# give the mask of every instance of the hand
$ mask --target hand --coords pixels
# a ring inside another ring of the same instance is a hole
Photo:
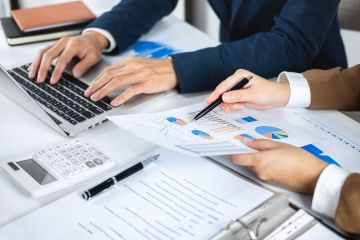
[[[313,193],[318,179],[321,173],[328,164],[302,149],[290,145],[269,140],[260,140],[246,139],[245,142],[247,146],[260,151],[250,154],[243,154],[231,156],[232,161],[236,164],[248,167],[256,173],[260,179],[278,184],[287,188],[293,191],[305,193]]]
[[[74,57],[78,57],[81,61],[76,64],[72,70],[72,74],[77,78],[79,78],[92,66],[101,60],[101,51],[108,45],[108,41],[102,34],[95,32],[86,32],[82,35],[73,37],[64,37],[54,44],[45,48],[39,52],[34,61],[30,67],[29,78],[34,79],[37,75],[37,82],[41,83],[45,81],[50,65],[58,57],[58,61],[50,79],[50,83],[53,84],[57,83],[66,67]]]
[[[256,75],[248,71],[240,69],[236,71],[233,75],[229,77],[217,86],[215,90],[210,95],[207,99],[207,103],[210,103],[217,99],[222,93],[223,95],[223,102],[225,102],[221,104],[222,109],[227,112],[231,110],[242,109],[246,106],[247,107],[264,110],[267,109],[285,106],[288,103],[290,94],[290,88],[288,83],[278,83],[267,80]],[[230,87],[237,81],[252,74],[253,77],[247,85],[243,89],[231,91],[226,93],[224,93]]]
[[[85,96],[89,97],[94,101],[98,101],[115,90],[127,86],[127,89],[114,99],[111,103],[114,106],[118,106],[136,95],[144,93],[148,94],[161,92],[169,90],[173,88],[177,85],[176,75],[172,63],[171,59],[157,59],[145,58],[131,57],[116,64],[112,65],[105,69],[89,87],[85,92]]]

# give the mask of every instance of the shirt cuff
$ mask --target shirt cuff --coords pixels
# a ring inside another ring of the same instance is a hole
[[[289,101],[287,105],[287,107],[309,107],[311,102],[311,95],[310,88],[306,79],[301,73],[285,72],[281,72],[277,80],[277,82],[288,82],[290,87],[290,94]]]
[[[337,166],[331,164],[324,169],[319,178],[315,189],[311,207],[314,211],[333,219],[335,218],[337,208],[339,200],[342,187],[346,179],[350,174],[349,172]]]
[[[87,28],[83,30],[83,34],[85,32],[94,31],[92,32],[97,32],[103,35],[109,42],[109,46],[105,49],[103,49],[103,52],[110,52],[114,50],[116,46],[116,43],[112,35],[106,30],[98,28]]]

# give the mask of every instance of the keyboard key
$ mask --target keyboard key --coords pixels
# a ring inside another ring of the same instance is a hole
[[[87,161],[85,164],[90,168],[93,168],[97,165],[91,161]]]
[[[110,106],[111,98],[106,97],[105,99],[98,102],[93,102],[88,98],[84,97],[84,92],[89,86],[65,72],[58,83],[51,86],[49,77],[54,67],[51,67],[47,77],[45,83],[39,84],[28,78],[28,69],[31,64],[26,64],[15,68],[7,72],[15,79],[34,100],[46,107],[60,117],[74,125],[96,116],[112,109],[112,106]],[[57,124],[63,123],[55,117],[49,114]]]

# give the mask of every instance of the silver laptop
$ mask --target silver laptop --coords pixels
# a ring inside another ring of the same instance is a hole
[[[48,75],[46,82],[42,84],[38,84],[34,81],[28,78],[28,68],[31,63],[22,64],[6,69],[0,65],[0,91],[15,102],[63,135],[68,136],[72,136],[82,131],[99,125],[107,121],[106,116],[120,114],[129,109],[154,99],[168,95],[170,92],[159,94],[139,96],[127,103],[115,108],[110,105],[112,98],[108,96],[98,102],[94,102],[84,96],[84,92],[87,88],[90,82],[93,81],[104,68],[109,65],[107,62],[103,61],[91,69],[86,75],[79,80],[75,78],[67,71],[62,75],[60,82],[52,86],[49,82],[50,72]]]

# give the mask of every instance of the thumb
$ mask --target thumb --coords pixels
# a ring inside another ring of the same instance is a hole
[[[244,141],[247,146],[256,150],[261,151],[273,149],[281,146],[283,144],[281,143],[269,140],[261,139],[253,139],[245,138],[245,140]]]

